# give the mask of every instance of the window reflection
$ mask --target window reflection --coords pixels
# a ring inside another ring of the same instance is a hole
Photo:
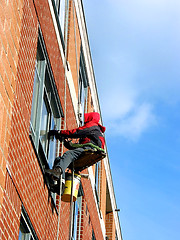
[[[75,203],[74,208],[74,220],[73,235],[73,240],[79,240],[80,238],[81,221],[82,213],[82,197],[78,197]]]
[[[46,154],[47,151],[47,133],[49,129],[48,130],[49,117],[50,115],[47,108],[46,103],[44,98],[42,108],[41,122],[40,125],[40,138],[43,149]]]
[[[49,154],[48,159],[49,167],[52,168],[53,166],[54,160],[56,156],[56,146],[57,142],[55,138],[54,139],[50,139],[49,146]],[[51,124],[51,128],[50,128],[51,130],[56,128],[55,121],[52,115]]]
[[[61,0],[60,2],[59,17],[60,24],[63,36],[64,36],[65,24],[65,10],[67,2],[67,0]]]
[[[52,168],[55,157],[56,159],[56,154],[59,150],[59,141],[49,139],[48,134],[49,130],[57,128],[60,129],[61,122],[61,118],[60,111],[61,107],[58,99],[59,97],[54,90],[55,86],[53,78],[53,75],[51,75],[50,67],[47,63],[49,62],[45,58],[45,50],[43,47],[41,36],[38,40],[37,50],[35,71],[34,80],[33,94],[32,105],[31,117],[30,128],[30,132],[31,140],[33,141],[33,145],[39,157],[40,161],[43,165],[45,164],[49,164],[49,167]]]
[[[34,240],[34,237],[33,237],[30,229],[28,225],[23,216],[21,216],[20,224],[19,233],[18,240]]]
[[[81,45],[80,61],[79,78],[79,102],[80,106],[79,107],[79,111],[82,115],[82,125],[84,121],[84,113],[87,112],[87,103],[88,87],[88,81],[86,69],[84,56],[82,47]]]
[[[99,203],[99,198],[100,184],[99,180],[100,174],[100,162],[98,162],[97,164],[96,162],[95,169],[95,191],[97,199],[98,205]]]
[[[39,81],[37,73],[37,71],[35,68],[34,86],[33,87],[33,94],[32,109],[31,118],[31,122],[33,129],[36,129],[36,124],[37,120],[36,122],[37,114],[38,99],[39,91]]]

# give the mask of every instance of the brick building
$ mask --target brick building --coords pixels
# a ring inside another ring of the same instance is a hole
[[[47,132],[55,127],[58,129],[79,127],[80,123],[79,113],[95,111],[100,113],[100,109],[87,32],[82,0],[0,0],[0,7],[0,239],[40,239],[45,240],[64,239],[89,240],[94,239],[99,240],[104,239],[121,240],[122,238],[110,168],[108,156],[96,164],[82,172],[89,174],[89,179],[82,179],[78,197],[73,207],[74,213],[70,220],[70,204],[62,201],[59,213],[58,197],[49,190],[48,183],[44,173],[45,166],[51,168],[55,157],[66,150],[59,141],[48,140]],[[72,232],[68,230],[72,219]]]

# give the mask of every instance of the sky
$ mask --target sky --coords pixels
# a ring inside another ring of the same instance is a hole
[[[123,240],[180,240],[180,166],[179,162],[180,156],[180,31],[180,0],[83,0],[88,33],[94,69],[100,101],[103,123],[106,127],[106,140],[111,168],[117,205],[120,209],[119,216],[122,232]]]

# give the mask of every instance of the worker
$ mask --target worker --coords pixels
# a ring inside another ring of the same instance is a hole
[[[86,149],[92,149],[92,146],[88,143],[91,143],[96,146],[100,148],[104,149],[105,140],[104,139],[103,134],[105,131],[105,127],[100,124],[99,122],[100,118],[100,114],[96,112],[92,112],[90,113],[85,113],[84,116],[84,125],[78,128],[70,130],[52,130],[49,132],[49,136],[55,136],[55,138],[60,140],[64,137],[65,138],[78,138],[81,145],[81,147],[75,148],[76,149],[66,151],[63,155],[56,158],[54,162],[53,169],[46,170],[46,173],[52,178],[50,179],[54,182],[51,184],[51,191],[59,194],[60,190],[59,184],[59,180],[62,173],[62,192],[64,191],[65,187],[65,171],[71,163],[77,160],[81,155],[84,151]]]

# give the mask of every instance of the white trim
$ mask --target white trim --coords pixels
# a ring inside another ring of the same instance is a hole
[[[77,123],[79,122],[78,117],[78,99],[76,94],[75,87],[73,79],[72,74],[69,63],[68,64],[69,71],[65,72],[67,73],[67,80],[70,91],[71,99],[72,97],[72,102],[76,118]]]
[[[55,30],[58,43],[62,58],[63,59],[65,58],[63,48],[60,37],[58,28],[56,20],[54,11],[52,3],[52,0],[48,0],[49,5],[52,18]]]
[[[22,212],[21,215],[26,225],[27,230],[28,228],[29,233],[25,233],[26,237],[25,235],[25,239],[27,239],[26,235],[27,237],[28,235],[28,239],[34,238],[32,239],[34,240],[35,239],[32,232],[28,222],[27,221],[25,216]]]

